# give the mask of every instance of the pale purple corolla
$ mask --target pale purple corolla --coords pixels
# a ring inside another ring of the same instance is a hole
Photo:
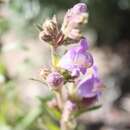
[[[65,37],[69,37],[68,38],[76,40],[77,39],[81,39],[79,38],[83,35],[81,35],[79,27],[83,24],[85,24],[87,21],[88,14],[87,12],[87,8],[86,4],[82,3],[79,3],[77,4],[70,9],[69,9],[64,18],[64,19],[61,29],[63,33],[65,36]]]
[[[91,67],[93,64],[93,59],[92,55],[88,52],[88,44],[86,39],[84,38],[80,40],[78,46],[74,47],[69,50],[68,51],[61,59],[59,63],[59,65],[60,67],[65,69],[69,71],[70,71],[72,76],[77,76],[81,73],[80,72],[84,74],[86,73],[87,69]]]
[[[64,18],[64,22],[66,22],[66,24],[72,23],[79,24],[80,22],[84,22],[83,19],[83,17],[84,19],[87,11],[87,7],[86,4],[82,3],[79,3],[75,5],[70,9],[69,9]]]
[[[92,103],[92,102],[97,100],[101,93],[102,82],[101,81],[99,77],[98,71],[96,66],[92,66],[85,75],[83,79],[81,79],[77,85],[78,90],[78,94],[82,99],[82,100],[85,104],[89,104]]]

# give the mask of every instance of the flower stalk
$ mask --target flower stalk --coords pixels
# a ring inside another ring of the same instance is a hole
[[[73,115],[74,112],[76,107],[75,104],[74,104],[70,101],[68,101],[64,104],[64,108],[62,113],[61,124],[61,130],[74,130],[76,127],[76,121]]]
[[[102,87],[103,85],[99,77],[98,70],[93,59],[94,59],[92,55],[89,51],[89,47],[87,39],[82,35],[81,30],[81,25],[84,25],[88,20],[87,6],[83,3],[78,3],[70,9],[67,12],[64,17],[63,23],[60,28],[57,21],[55,17],[44,22],[41,31],[39,35],[40,40],[44,41],[48,43],[51,49],[51,59],[52,63],[50,68],[43,68],[41,71],[41,78],[48,86],[55,96],[48,104],[52,107],[60,112],[61,114],[60,126],[61,130],[74,130],[76,127],[76,120],[79,115],[87,111],[88,112],[94,108],[100,108],[95,106],[95,104],[99,99],[102,92]],[[66,45],[74,43],[77,46],[70,48],[61,58],[58,53],[58,48],[62,45]]]
[[[52,46],[50,46],[51,50],[51,57],[52,65],[55,69],[56,68],[59,60],[59,57],[57,53],[57,48],[56,48]]]

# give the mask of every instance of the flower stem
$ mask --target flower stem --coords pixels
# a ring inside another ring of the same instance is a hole
[[[64,121],[62,118],[61,123],[61,130],[75,130],[76,126],[76,121],[73,119],[74,120]],[[64,117],[63,116],[63,118],[64,118]]]
[[[62,112],[63,103],[62,99],[62,95],[60,91],[56,92],[55,93],[57,102],[60,109]]]
[[[52,46],[51,47],[51,55],[52,65],[55,69],[56,68],[59,61],[59,57],[57,53],[57,49]]]
[[[74,117],[74,113],[73,112],[75,111],[75,107],[73,103],[72,105],[71,103],[69,100],[65,102],[63,108],[61,120],[61,130],[74,130],[76,127],[76,121]]]

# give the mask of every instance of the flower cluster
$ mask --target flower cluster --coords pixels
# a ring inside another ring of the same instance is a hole
[[[64,17],[63,22],[63,23],[60,28],[59,26],[55,16],[51,19],[44,22],[41,30],[39,36],[41,40],[47,42],[51,45],[52,55],[52,64],[50,68],[43,68],[41,71],[41,78],[51,89],[55,94],[53,101],[55,100],[54,106],[52,103],[51,107],[54,107],[58,108],[62,115],[61,124],[61,130],[65,130],[69,129],[74,126],[72,122],[81,111],[87,110],[91,107],[95,105],[95,104],[98,100],[101,94],[102,83],[100,79],[98,74],[98,70],[96,66],[92,55],[89,51],[89,47],[87,39],[81,34],[81,25],[84,25],[88,20],[87,6],[83,3],[79,3],[75,5],[75,6],[68,10]],[[57,48],[68,43],[71,44],[71,43],[75,43],[75,47],[70,48],[64,55],[60,57],[57,52]]]

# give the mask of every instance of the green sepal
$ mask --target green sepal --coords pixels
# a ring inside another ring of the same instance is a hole
[[[75,117],[77,117],[86,112],[88,112],[96,110],[102,107],[102,105],[97,105],[89,108],[81,109],[77,112],[75,113]]]

